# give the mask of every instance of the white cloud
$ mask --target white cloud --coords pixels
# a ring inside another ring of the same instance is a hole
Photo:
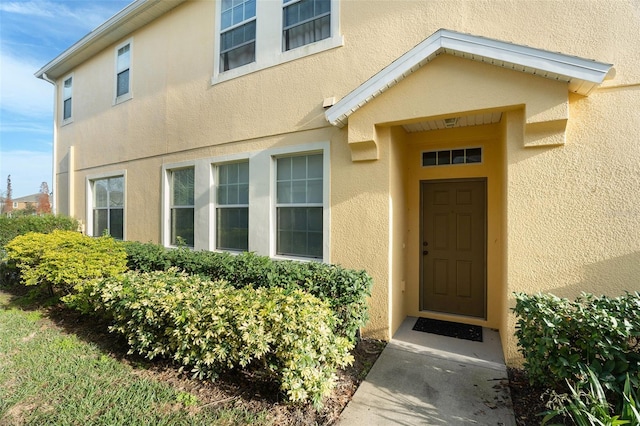
[[[48,153],[29,151],[5,151],[1,153],[0,164],[0,192],[5,193],[7,176],[11,174],[12,192],[12,197],[16,198],[37,193],[42,182],[47,182],[49,187],[52,188],[52,155]]]

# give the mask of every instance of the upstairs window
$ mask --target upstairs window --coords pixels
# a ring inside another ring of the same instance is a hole
[[[222,250],[248,251],[249,219],[249,161],[218,165],[216,221],[216,248]]]
[[[220,72],[227,71],[255,61],[256,35],[256,0],[223,0],[221,14],[220,55]]]
[[[284,4],[283,9],[283,51],[286,51],[331,37],[331,0],[283,0]]]
[[[73,77],[69,77],[63,81],[63,121],[71,120],[72,115],[72,83]]]
[[[127,43],[118,48],[117,48],[116,71],[116,103],[130,98],[130,85],[131,51],[131,43]]]
[[[183,244],[190,247],[194,247],[194,220],[195,194],[194,167],[180,169],[170,171],[170,244],[176,246]]]

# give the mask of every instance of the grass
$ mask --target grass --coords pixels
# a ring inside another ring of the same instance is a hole
[[[129,365],[111,357],[94,344],[52,326],[39,310],[24,309],[9,295],[0,291],[0,425],[199,425],[203,424],[232,425],[254,424],[263,425],[272,423],[267,412],[252,412],[243,408],[221,408],[201,405],[197,395],[174,388],[167,384],[144,377]]]

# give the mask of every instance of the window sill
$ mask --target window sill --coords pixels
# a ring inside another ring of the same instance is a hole
[[[123,103],[132,99],[133,97],[132,93],[130,92],[128,92],[128,93],[116,98],[115,99],[113,105],[114,106]]]
[[[312,55],[343,46],[344,42],[343,35],[325,39],[314,43],[298,47],[298,48],[280,53],[272,56],[265,56],[262,60],[259,58],[254,62],[220,73],[218,59],[214,64],[214,74],[211,80],[211,85],[213,85],[227,81],[265,69]]]
[[[69,117],[71,118],[64,119],[61,123],[60,126],[63,127],[68,125],[74,122],[73,117]]]

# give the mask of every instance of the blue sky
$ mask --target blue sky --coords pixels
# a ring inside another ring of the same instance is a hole
[[[52,190],[53,99],[53,85],[34,77],[34,73],[81,38],[129,4],[132,0],[22,0],[14,1],[0,0],[0,194],[4,196],[7,188],[7,176],[11,175],[13,199],[39,192],[41,183],[46,182]]]

